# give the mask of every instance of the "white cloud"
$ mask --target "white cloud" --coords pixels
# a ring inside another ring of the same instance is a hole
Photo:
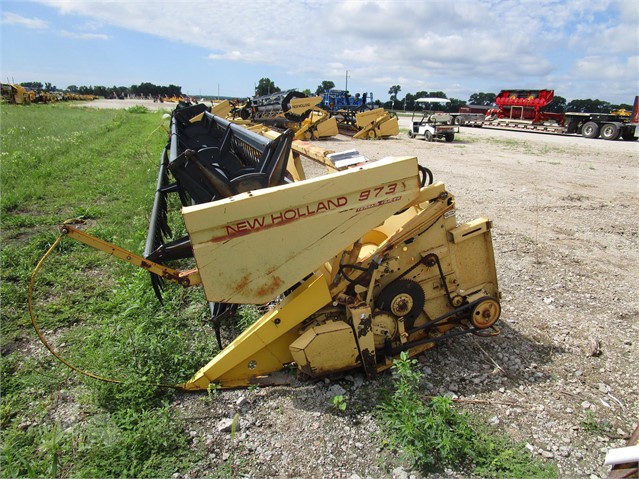
[[[43,30],[48,28],[48,23],[38,18],[28,18],[14,13],[8,12],[3,12],[2,17],[2,23],[10,25],[17,25],[25,27],[31,29],[36,29]]]
[[[401,84],[404,92],[414,88],[433,90],[451,85],[462,94],[465,87],[470,92],[506,83],[553,88],[562,96],[563,85],[550,83],[572,71],[585,76],[605,70],[637,78],[636,62],[630,60],[638,50],[639,1],[635,0],[600,0],[593,2],[570,0],[361,0],[214,0],[200,0],[185,2],[126,1],[38,0],[65,15],[79,15],[102,24],[144,33],[209,50],[208,60],[277,66],[288,72],[304,75],[317,81],[332,79],[337,83],[348,69],[352,78],[362,84]],[[611,60],[603,52],[622,56]]]
[[[617,58],[609,56],[604,57],[600,56],[591,56],[582,58],[575,63],[575,75],[581,76],[586,80],[590,80],[601,81],[627,79],[629,83],[633,83],[636,87],[639,83],[639,56],[629,57],[626,61],[622,61]]]
[[[83,33],[74,32],[70,32],[65,30],[61,30],[57,32],[60,36],[73,39],[86,40],[108,40],[109,36],[105,34]]]

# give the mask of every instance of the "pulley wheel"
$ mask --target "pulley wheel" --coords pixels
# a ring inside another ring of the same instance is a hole
[[[480,329],[485,329],[491,327],[499,318],[501,312],[501,308],[499,302],[493,298],[487,297],[479,302],[472,310],[470,318],[472,325]]]
[[[377,305],[381,310],[389,312],[396,317],[403,317],[407,327],[412,328],[414,322],[421,312],[425,303],[425,295],[421,286],[415,281],[405,279],[401,279],[393,282],[386,286],[377,299]]]

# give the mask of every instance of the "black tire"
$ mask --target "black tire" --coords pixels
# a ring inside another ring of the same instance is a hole
[[[635,141],[638,139],[635,135],[636,131],[636,128],[633,132],[633,130],[628,128],[624,128],[621,135],[623,140],[628,141]]]
[[[451,132],[452,133],[446,133],[445,136],[445,141],[448,142],[453,142],[454,140],[455,134]]]
[[[601,138],[608,140],[616,140],[620,135],[620,131],[618,126],[612,123],[607,123],[602,126],[601,131]]]
[[[414,138],[415,135],[413,131],[411,130],[409,130],[408,133],[409,138]]]
[[[429,142],[432,142],[433,140],[433,136],[431,132],[427,130],[424,134],[424,139]]]
[[[586,138],[596,138],[599,136],[600,128],[598,124],[594,122],[590,121],[590,122],[585,123],[582,128],[582,136]]]

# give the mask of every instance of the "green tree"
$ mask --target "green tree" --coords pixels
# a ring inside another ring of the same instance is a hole
[[[267,95],[278,92],[282,90],[276,86],[274,82],[268,78],[261,78],[258,83],[255,89],[255,96],[262,96]]]
[[[77,93],[78,91],[78,87],[75,85],[69,85],[66,90],[67,91],[71,93]]]
[[[468,104],[475,105],[481,105],[490,106],[495,102],[496,96],[494,93],[490,93],[478,92],[479,93],[474,93],[469,97]]]
[[[545,111],[557,113],[561,113],[565,112],[567,101],[566,103],[566,99],[560,96],[554,96],[553,100],[544,108]]]
[[[566,105],[566,111],[574,112],[593,113],[607,113],[611,111],[611,107],[610,103],[596,99],[595,100],[588,99],[584,100],[573,100]]]
[[[447,112],[454,113],[458,112],[460,107],[466,105],[465,101],[453,98],[450,98],[450,102],[447,105]]]
[[[433,92],[429,92],[428,95],[429,97],[434,98],[441,98],[446,99],[448,98],[446,94],[444,92],[440,91],[435,91]]]
[[[24,82],[19,84],[21,85],[21,86],[35,90],[40,90],[43,88],[43,84],[40,82]]]
[[[401,90],[401,86],[399,85],[394,85],[390,87],[388,92],[391,96],[392,108],[395,108],[395,104],[397,100],[397,96],[398,94]]]
[[[336,84],[332,81],[331,81],[324,80],[317,88],[315,93],[316,95],[320,95],[334,88]]]

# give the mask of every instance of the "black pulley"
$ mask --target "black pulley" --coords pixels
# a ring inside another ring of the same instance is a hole
[[[399,279],[387,285],[380,294],[376,302],[376,306],[380,309],[390,313],[397,317],[403,317],[407,328],[412,328],[415,321],[423,309],[425,302],[425,294],[421,286],[417,282],[407,279]]]

